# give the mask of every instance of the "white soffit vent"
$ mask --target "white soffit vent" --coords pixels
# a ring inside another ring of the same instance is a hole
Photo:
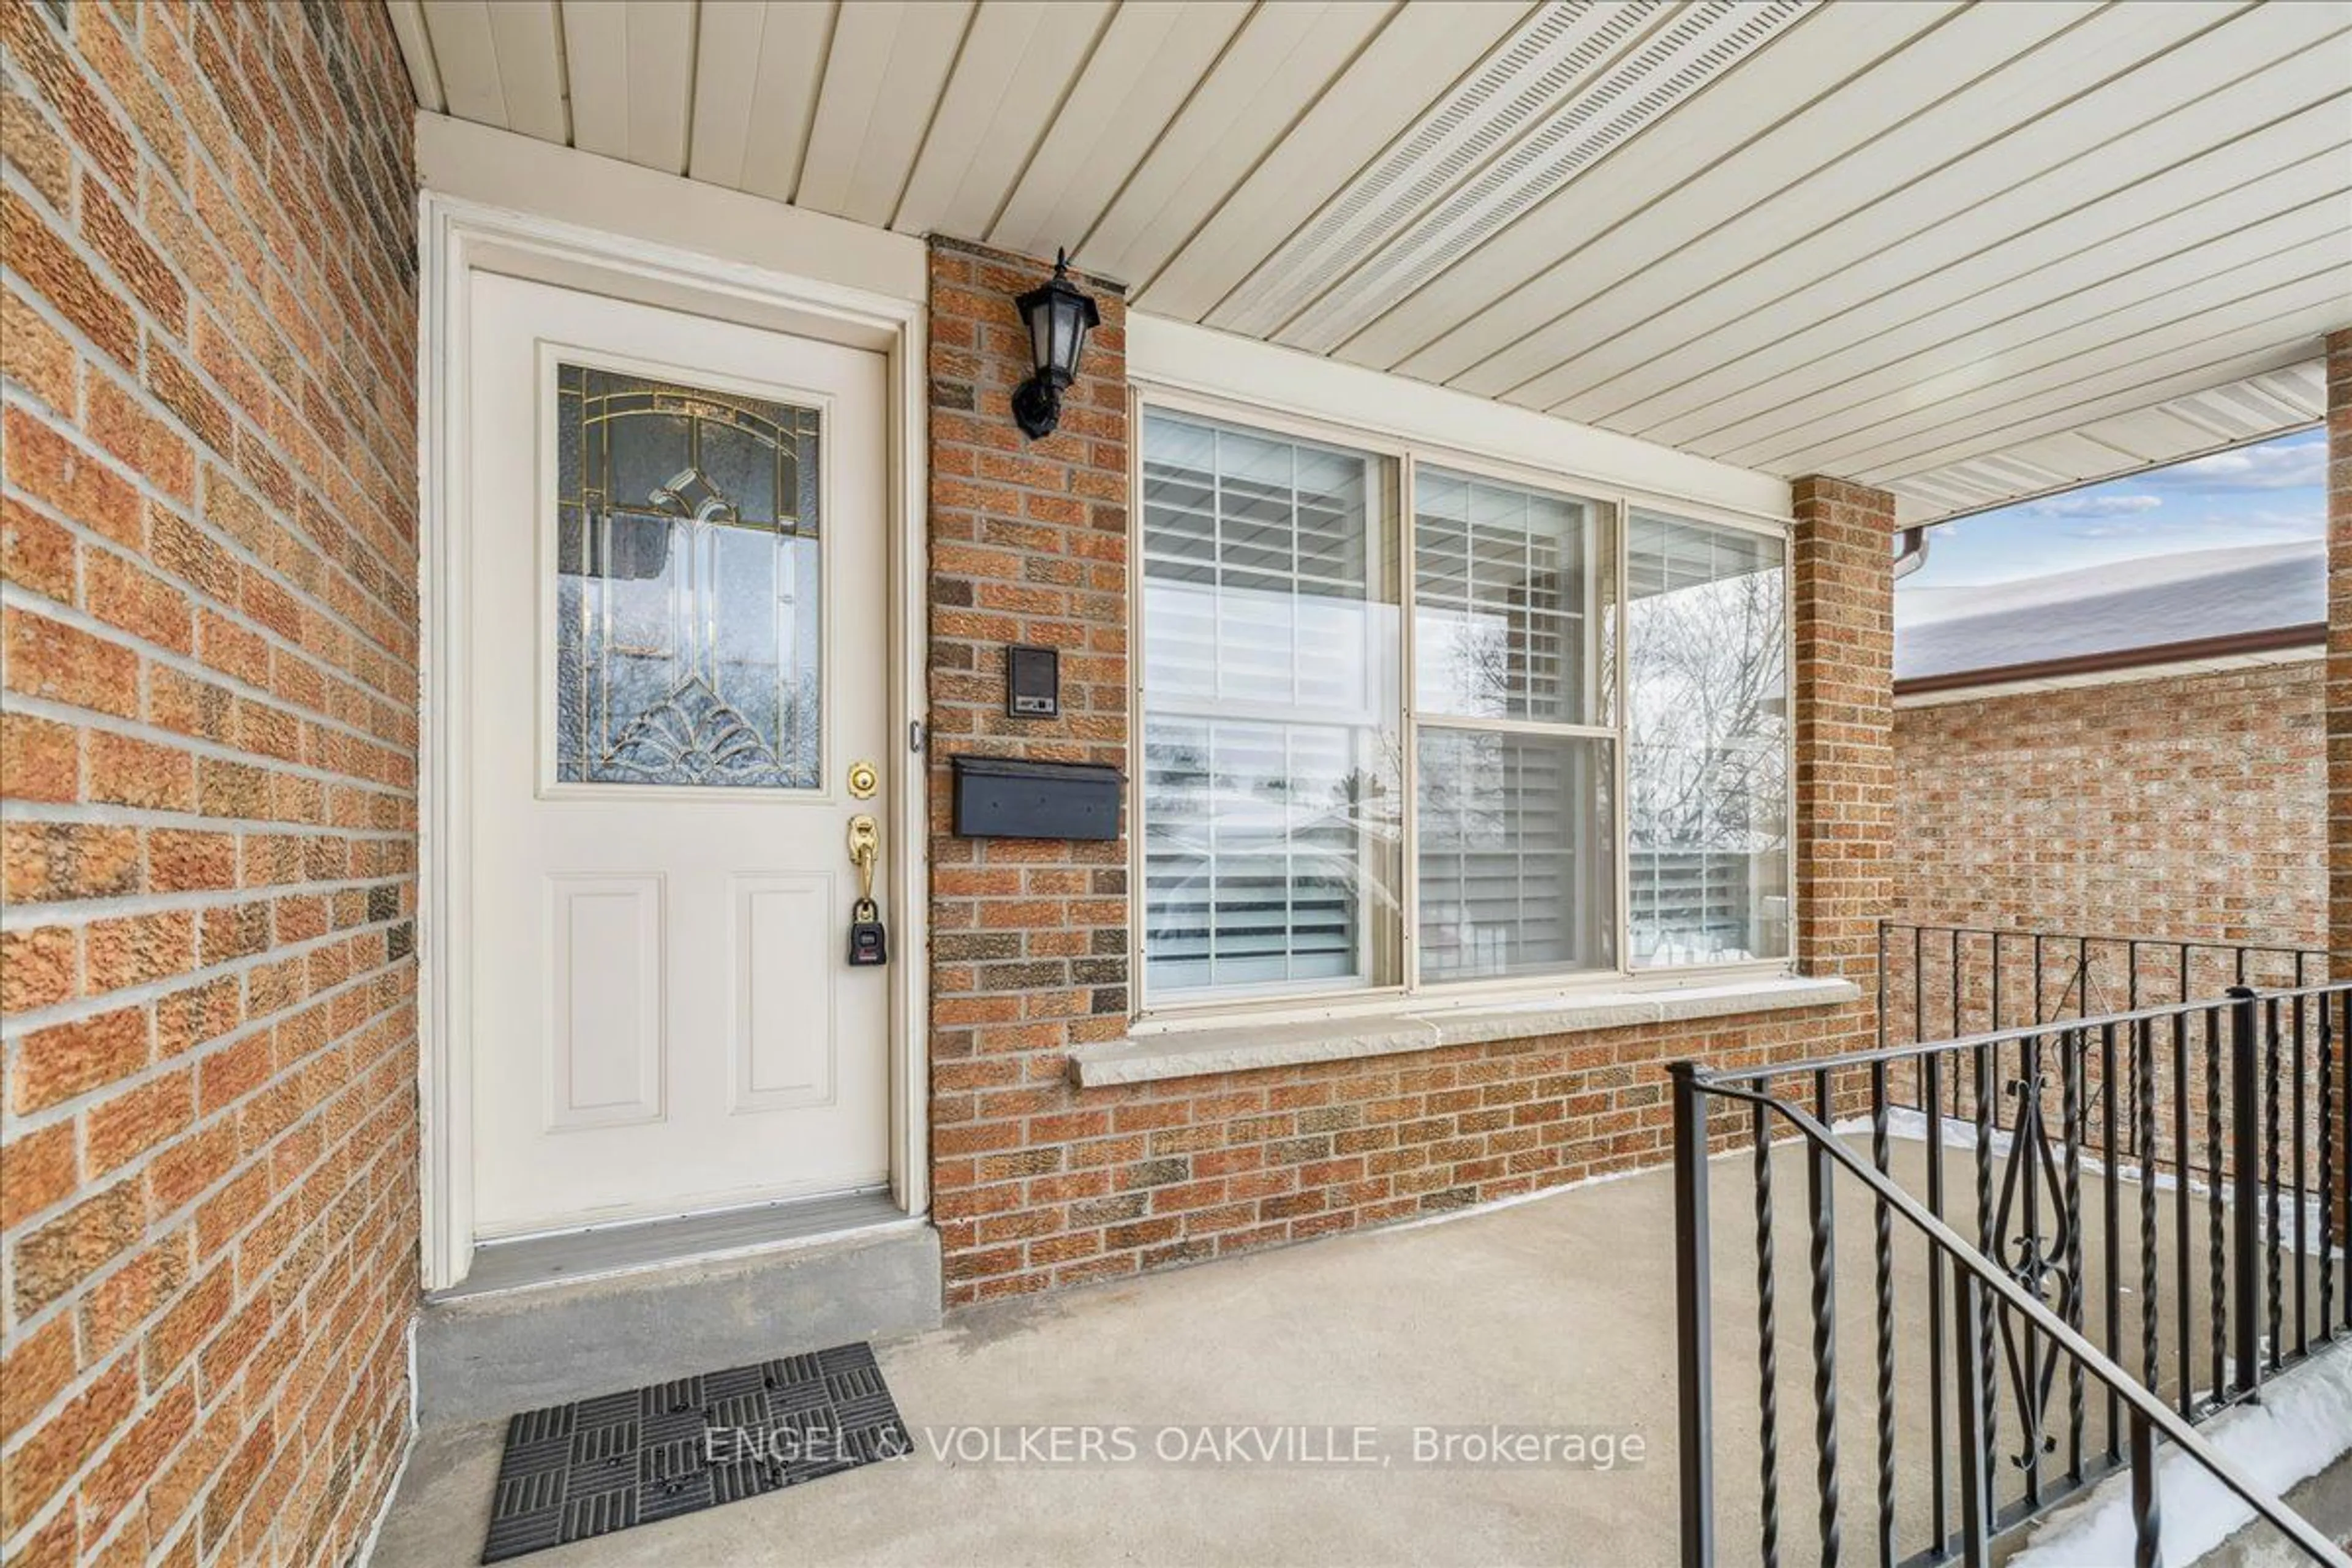
[[[1898,499],[1898,520],[1907,524],[2013,502],[2105,479],[2126,476],[2308,426],[2326,418],[2325,362],[2312,362],[2263,374],[2098,421],[2070,432],[1891,479],[1880,478]]]
[[[1801,16],[1817,0],[1708,0],[1681,5],[1567,0],[1546,6],[1443,104],[1429,112],[1365,174],[1234,290],[1232,305],[1211,314],[1215,326],[1328,353],[1490,237]]]
[[[1651,5],[1562,0],[1544,6],[1480,67],[1461,89],[1425,116],[1234,291],[1240,303],[1212,317],[1221,326],[1260,336],[1269,333],[1309,302],[1318,290],[1346,273],[1463,174],[1528,129],[1584,72],[1654,20]]]

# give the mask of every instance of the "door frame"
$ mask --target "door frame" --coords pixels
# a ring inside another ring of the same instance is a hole
[[[469,879],[451,869],[467,862],[471,828],[464,722],[467,688],[464,552],[467,541],[471,439],[467,379],[471,344],[467,303],[471,274],[483,270],[879,352],[886,357],[887,682],[893,762],[882,804],[887,815],[885,889],[894,923],[888,1012],[889,1145],[892,1201],[910,1218],[929,1211],[926,930],[929,846],[925,804],[926,760],[912,727],[925,716],[926,500],[925,303],[808,279],[426,190],[420,195],[419,433],[420,753],[418,773],[418,1000],[422,1286],[429,1291],[453,1287],[469,1272],[474,1239],[474,1130]]]

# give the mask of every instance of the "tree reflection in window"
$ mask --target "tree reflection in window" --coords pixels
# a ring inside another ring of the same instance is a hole
[[[1787,845],[1789,804],[1785,546],[1777,538],[1636,511],[1630,518],[1628,559],[1629,855],[1632,956],[1637,966],[1703,963],[1784,957],[1788,950]]]

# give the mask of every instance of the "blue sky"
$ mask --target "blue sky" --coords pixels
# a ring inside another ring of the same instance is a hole
[[[1929,563],[1900,584],[1905,588],[1961,586],[2029,577],[2126,559],[2235,545],[2273,544],[2324,537],[2326,431],[2315,429],[2034,501],[1982,513],[1932,529]]]

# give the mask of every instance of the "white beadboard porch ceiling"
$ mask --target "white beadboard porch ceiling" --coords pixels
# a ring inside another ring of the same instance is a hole
[[[2319,339],[2352,321],[2352,0],[389,0],[422,107],[883,227],[956,235],[1039,256],[1065,245],[1086,268],[1129,281],[1136,308],[1442,384],[1780,475],[1822,471],[1893,488],[1919,521],[2232,445],[2320,418]]]

